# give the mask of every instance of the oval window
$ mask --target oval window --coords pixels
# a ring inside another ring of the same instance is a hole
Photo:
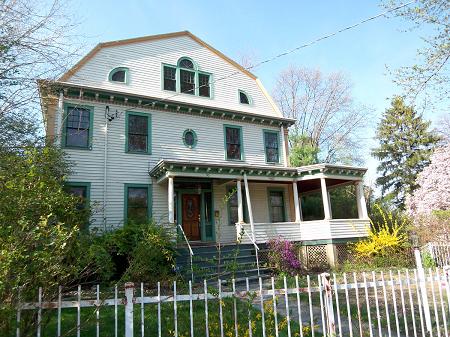
[[[183,136],[183,141],[186,146],[190,148],[196,147],[195,146],[197,142],[197,138],[196,134],[193,130],[189,129],[188,129],[184,131]]]

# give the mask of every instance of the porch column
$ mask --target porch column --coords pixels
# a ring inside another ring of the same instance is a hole
[[[361,219],[367,219],[368,217],[366,203],[364,195],[364,188],[362,180],[355,183],[356,187],[356,194],[358,213],[358,218]]]
[[[321,189],[322,197],[324,212],[324,219],[327,220],[331,219],[331,207],[327,189],[326,182],[325,178],[320,178],[321,184]]]
[[[295,179],[293,182],[293,192],[295,211],[295,222],[300,222],[301,220],[301,211],[299,202],[298,189],[297,182]]]
[[[169,224],[173,224],[174,222],[174,182],[173,177],[168,177],[168,216]]]
[[[248,214],[252,232],[251,234],[254,242],[256,243],[254,226],[252,209],[250,196],[249,191],[248,182],[246,173],[245,172],[243,176],[244,178],[244,182],[246,197],[246,201],[248,210]]]
[[[242,196],[242,192],[241,181],[239,180],[237,180],[237,192],[238,210],[238,223],[243,223],[244,221],[243,203]]]

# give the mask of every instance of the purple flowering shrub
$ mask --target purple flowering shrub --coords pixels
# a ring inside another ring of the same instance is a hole
[[[294,275],[298,273],[301,267],[301,264],[298,258],[298,250],[296,246],[291,242],[282,238],[283,237],[279,237],[268,241],[268,246],[269,250],[268,255],[268,262],[270,267],[281,273],[287,273],[291,275]]]

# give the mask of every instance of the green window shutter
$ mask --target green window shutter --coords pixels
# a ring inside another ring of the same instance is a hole
[[[279,149],[280,141],[280,136],[279,132],[271,130],[263,130],[263,137],[265,153],[266,162],[269,163],[279,163],[280,161],[280,153]]]
[[[147,113],[135,112],[127,112],[126,115],[125,131],[126,135],[125,152],[129,153],[142,154],[151,154],[151,115]]]

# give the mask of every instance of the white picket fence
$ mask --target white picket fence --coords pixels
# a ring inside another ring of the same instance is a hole
[[[443,267],[449,265],[450,265],[450,244],[446,243],[436,242],[430,242],[421,248],[421,253],[428,253],[438,267]]]
[[[17,337],[21,337],[21,315],[28,310],[36,310],[36,336],[124,336],[128,337],[137,336],[212,336],[235,336],[302,336],[449,336],[450,298],[449,276],[447,270],[439,269],[425,271],[421,268],[413,270],[359,273],[336,275],[325,274],[302,277],[274,279],[259,279],[253,284],[247,279],[245,284],[239,287],[234,280],[228,283],[221,281],[206,281],[194,287],[190,281],[185,292],[179,293],[176,286],[182,286],[174,281],[172,289],[162,291],[159,282],[153,296],[143,283],[137,287],[132,283],[125,284],[124,293],[115,286],[113,298],[101,299],[106,292],[98,286],[90,290],[82,290],[80,285],[75,292],[65,293],[60,287],[57,301],[44,301],[43,290],[39,289],[38,302],[20,304],[17,313]],[[72,334],[62,331],[63,310],[76,308],[76,326]],[[114,327],[106,331],[101,319],[101,311],[114,308]],[[51,310],[56,321],[54,331],[43,330],[42,316],[44,311],[48,314]],[[82,310],[95,308],[95,321],[85,322],[82,318]],[[87,325],[91,326],[90,334],[84,333]],[[152,324],[147,321],[150,315],[154,315]],[[248,304],[243,310],[242,303]]]

